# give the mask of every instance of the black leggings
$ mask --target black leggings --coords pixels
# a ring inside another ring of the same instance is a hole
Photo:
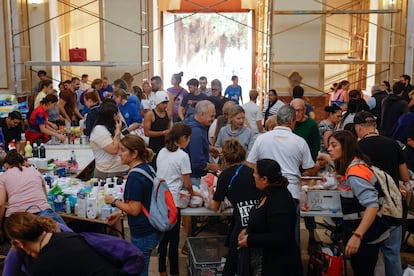
[[[178,217],[176,225],[169,231],[165,232],[161,241],[158,246],[159,268],[159,272],[166,272],[166,267],[167,247],[169,243],[168,254],[169,261],[170,267],[169,274],[175,275],[179,275],[179,258],[178,254],[179,240],[180,231],[181,219],[180,209],[177,208],[178,212]]]

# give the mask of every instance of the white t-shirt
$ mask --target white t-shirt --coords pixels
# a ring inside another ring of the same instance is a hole
[[[242,106],[245,111],[245,115],[251,127],[252,132],[255,134],[259,133],[257,125],[257,123],[255,122],[263,120],[263,117],[262,112],[259,106],[255,103],[251,101],[250,101]]]
[[[290,128],[282,126],[277,126],[273,130],[258,136],[248,156],[247,161],[254,164],[260,159],[272,159],[278,162],[281,167],[282,174],[288,179],[289,183],[288,188],[291,193],[293,198],[299,199],[300,187],[300,180],[301,174],[299,168],[301,165],[303,169],[313,168],[315,164],[313,160],[308,146],[305,140],[292,132]]]
[[[126,171],[130,168],[126,165],[121,164],[120,157],[116,154],[111,154],[105,151],[104,148],[113,142],[113,138],[110,133],[105,126],[101,125],[96,125],[92,130],[90,136],[90,145],[93,151],[95,159],[95,165],[98,170],[102,172],[121,172]]]
[[[183,185],[183,174],[191,174],[191,165],[190,160],[188,154],[181,149],[179,149],[175,152],[171,152],[165,148],[162,148],[157,157],[157,176],[162,179],[166,181],[173,196],[176,206],[179,206],[179,194],[182,189]]]

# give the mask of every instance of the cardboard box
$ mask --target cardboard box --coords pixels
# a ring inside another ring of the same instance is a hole
[[[72,62],[82,62],[87,60],[87,52],[86,48],[71,48],[73,49],[69,49],[69,61]]]
[[[340,191],[336,190],[308,190],[307,195],[307,202],[309,209],[313,211],[332,210],[341,210],[340,195]]]

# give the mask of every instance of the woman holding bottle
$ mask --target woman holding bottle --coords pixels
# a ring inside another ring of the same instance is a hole
[[[127,179],[123,199],[118,199],[111,195],[105,195],[105,203],[117,208],[122,211],[108,215],[108,224],[112,226],[122,215],[122,213],[126,213],[130,230],[131,241],[137,248],[141,250],[145,258],[145,266],[141,276],[147,276],[150,258],[152,250],[156,247],[162,235],[150,224],[148,219],[141,210],[143,206],[149,211],[153,184],[153,182],[139,172],[132,170],[137,169],[144,170],[147,174],[155,176],[154,170],[148,164],[152,159],[154,155],[151,149],[147,148],[143,139],[138,136],[129,134],[120,140],[119,151],[119,155],[121,159],[121,163],[127,165],[130,169]]]

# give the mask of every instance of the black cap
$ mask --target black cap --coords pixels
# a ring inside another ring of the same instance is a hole
[[[360,124],[371,123],[375,123],[376,121],[376,120],[375,116],[371,113],[367,111],[363,111],[356,113],[354,119],[354,124]]]

